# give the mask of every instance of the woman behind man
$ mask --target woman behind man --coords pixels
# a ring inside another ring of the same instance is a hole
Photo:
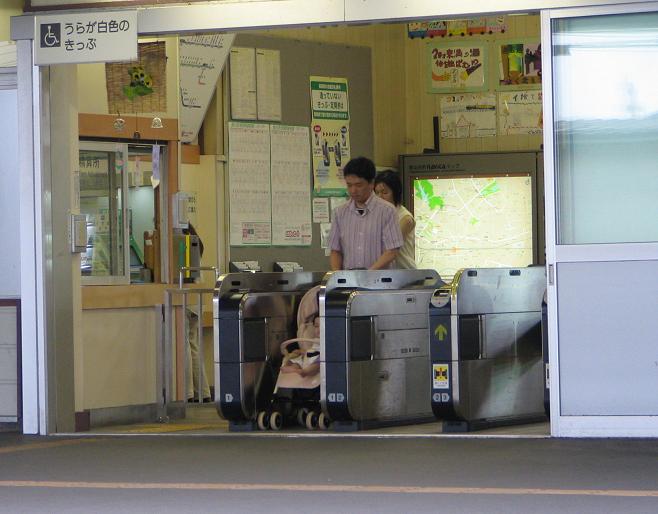
[[[379,197],[391,203],[396,207],[401,231],[404,239],[404,244],[399,250],[394,267],[401,269],[416,269],[415,256],[415,221],[411,213],[401,204],[402,196],[402,183],[397,173],[391,170],[385,170],[377,174],[375,181],[375,186],[374,191]]]

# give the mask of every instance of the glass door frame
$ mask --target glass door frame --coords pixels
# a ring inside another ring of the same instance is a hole
[[[130,283],[130,262],[128,204],[128,168],[127,164],[128,156],[128,143],[79,141],[79,151],[95,151],[113,153],[121,151],[123,155],[123,162],[120,187],[121,205],[119,218],[122,224],[122,236],[120,241],[116,238],[111,238],[113,250],[116,245],[118,253],[118,244],[122,244],[123,254],[121,257],[123,261],[123,274],[113,274],[101,276],[81,276],[81,285],[126,285]],[[120,227],[115,227],[116,232]],[[111,170],[107,171],[111,176]]]
[[[547,270],[548,340],[550,371],[550,416],[551,436],[575,436],[591,433],[591,425],[595,423],[601,427],[601,435],[610,436],[605,432],[608,427],[623,425],[628,432],[647,429],[658,432],[658,420],[654,423],[648,420],[649,416],[640,416],[620,422],[619,416],[595,416],[595,422],[588,416],[562,416],[560,399],[559,332],[556,268],[558,263],[580,263],[655,260],[658,253],[658,242],[639,243],[573,244],[557,244],[558,202],[556,163],[556,127],[554,117],[554,94],[555,83],[553,73],[552,21],[561,18],[586,17],[649,12],[658,12],[658,3],[637,3],[575,8],[541,10],[541,37],[543,61],[542,66],[543,77],[544,161],[546,262]]]

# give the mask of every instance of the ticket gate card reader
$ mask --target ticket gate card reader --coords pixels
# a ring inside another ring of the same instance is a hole
[[[247,272],[260,272],[261,270],[260,264],[256,261],[229,261],[229,272],[234,273]]]
[[[452,283],[436,290],[430,300],[430,338],[432,409],[437,418],[443,420],[443,432],[468,431],[492,426],[545,420],[543,400],[544,374],[542,358],[541,326],[541,304],[545,286],[544,267],[519,268],[461,269],[455,276]]]
[[[221,417],[229,421],[229,429],[233,431],[254,430],[256,413],[270,405],[281,361],[280,343],[295,336],[297,308],[305,292],[322,280],[323,272],[262,273],[242,272],[222,275],[217,281],[213,301],[215,360],[216,407]]]
[[[321,344],[321,404],[324,412],[331,420],[331,430],[348,431],[385,425],[408,424],[433,420],[429,398],[430,390],[428,339],[428,304],[435,288],[444,284],[435,270],[387,270],[383,271],[339,271],[326,275],[320,290]]]
[[[303,267],[299,263],[291,261],[277,261],[273,263],[273,272],[290,272],[303,271]]]

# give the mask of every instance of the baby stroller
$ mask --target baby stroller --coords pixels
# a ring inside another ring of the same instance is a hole
[[[328,429],[329,421],[319,406],[320,390],[320,336],[318,294],[321,286],[315,286],[307,291],[302,298],[297,312],[297,337],[281,343],[282,362],[274,390],[270,411],[260,411],[257,416],[257,425],[260,430],[270,429],[280,430],[285,422],[294,420],[301,425],[311,429],[318,428],[324,430]]]

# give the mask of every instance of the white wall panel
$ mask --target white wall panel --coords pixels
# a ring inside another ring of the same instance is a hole
[[[175,33],[193,31],[197,32],[221,29],[230,30],[278,26],[310,25],[314,24],[343,22],[345,18],[344,0],[313,0],[311,4],[306,0],[275,0],[260,2],[240,2],[221,4],[193,4],[182,6],[139,10],[138,16],[138,30],[140,35]]]
[[[541,9],[546,9],[598,5],[634,3],[633,0],[502,0],[495,2],[484,2],[480,0],[444,0],[440,2],[433,0],[409,0],[402,2],[398,0],[345,0],[345,21],[364,21],[394,19],[410,19],[428,17],[434,18],[441,17],[465,17],[482,14],[506,14],[521,12],[537,11]]]
[[[561,415],[566,416],[590,415],[631,416],[658,416],[658,346],[655,341],[658,330],[658,260],[634,262],[604,262],[558,263],[557,269],[560,357]]]
[[[4,249],[0,254],[0,297],[20,297],[20,268],[19,207],[18,131],[18,103],[16,90],[1,90],[0,95],[0,114],[4,122],[0,125],[0,153],[2,157],[0,161],[0,240]]]

